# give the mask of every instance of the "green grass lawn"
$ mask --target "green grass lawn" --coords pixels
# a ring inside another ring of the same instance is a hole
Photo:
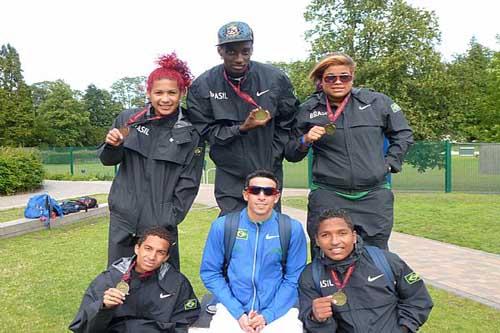
[[[470,157],[452,156],[452,191],[469,192],[500,193],[500,174],[485,174],[480,172],[480,160],[475,157]],[[393,185],[394,189],[399,190],[444,191],[445,185],[445,169],[440,169],[436,168],[427,170],[423,173],[418,172],[417,169],[408,164],[404,164],[402,173],[393,174]]]
[[[92,279],[104,269],[106,261],[108,218],[104,217],[61,228],[42,231],[4,240],[0,244],[0,323],[0,332],[66,332],[66,327],[76,313],[84,291]],[[421,332],[437,333],[446,332],[500,332],[500,312],[472,301],[454,296],[444,291],[430,289],[436,306],[429,321]],[[182,270],[192,282],[196,293],[200,298],[206,291],[199,278],[199,265],[206,236],[211,222],[219,212],[214,209],[202,209],[198,206],[188,214],[187,219],[181,224],[180,233],[181,261]]]
[[[0,223],[20,219],[24,217],[24,213],[25,207],[19,207],[17,208],[13,208],[4,210],[0,210]],[[103,203],[107,203],[107,200],[108,194],[90,194],[92,195],[88,195],[97,199],[98,204]],[[75,199],[77,198],[72,198]]]
[[[497,237],[500,233],[500,195],[449,193],[413,193],[395,192],[395,219],[394,230],[400,232],[445,242],[492,253],[500,254],[500,242]],[[283,205],[307,210],[307,197],[289,197],[283,199]]]

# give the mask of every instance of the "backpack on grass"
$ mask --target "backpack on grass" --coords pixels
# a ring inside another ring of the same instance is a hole
[[[84,196],[77,199],[75,200],[80,203],[81,207],[81,209],[85,209],[86,212],[89,210],[87,209],[96,208],[98,207],[97,199],[88,196]]]
[[[94,208],[98,207],[97,200],[94,198],[87,196],[76,199],[74,199],[64,200],[61,204],[62,210],[65,215],[73,213],[78,212],[81,210],[85,210],[87,212],[89,208]]]
[[[51,197],[46,193],[32,196],[29,200],[26,207],[24,212],[24,216],[31,219],[38,218],[44,218],[50,221],[51,213],[54,212],[58,216],[63,216],[63,211],[61,207],[56,200]]]

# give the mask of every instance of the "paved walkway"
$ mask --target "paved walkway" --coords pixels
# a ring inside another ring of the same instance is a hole
[[[454,293],[496,308],[500,310],[500,256],[405,234],[393,232],[390,242],[390,249],[401,257],[430,284]],[[43,189],[38,192],[46,191],[54,197],[60,199],[95,193],[108,193],[111,182],[79,182],[57,181],[45,181]],[[25,205],[32,193],[13,196],[0,196],[0,209],[21,206]],[[195,201],[209,206],[217,206],[213,195],[213,186],[203,184]],[[288,207],[283,207],[284,212],[300,221],[306,221],[306,212],[302,210]],[[306,195],[308,191],[299,189],[285,189],[283,196],[295,196]]]
[[[9,196],[0,196],[0,210],[17,207],[25,206],[31,196],[37,194],[46,192],[57,200],[67,199],[69,198],[93,194],[108,193],[111,185],[111,181],[64,181],[46,180],[43,184],[42,188],[34,192]]]

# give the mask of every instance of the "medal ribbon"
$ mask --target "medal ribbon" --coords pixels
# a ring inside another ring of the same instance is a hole
[[[130,117],[126,124],[127,128],[129,126],[136,125],[142,122],[142,121],[138,120],[147,113],[148,109],[148,107],[145,107],[144,109],[136,113]],[[160,119],[168,116],[159,116],[157,115],[150,118],[147,118],[143,120],[144,123],[147,122],[154,120]]]
[[[130,283],[131,277],[131,270],[136,266],[136,262],[134,259],[134,261],[130,266],[125,274],[122,276],[121,281],[123,281],[127,283]],[[143,280],[154,274],[154,271],[150,271],[140,274],[139,277],[142,281]]]
[[[355,266],[354,264],[353,264],[348,267],[348,268],[342,283],[341,283],[339,278],[336,272],[332,269],[331,272],[332,277],[335,285],[338,290],[343,290],[347,284],[354,270]]]
[[[240,85],[236,85],[231,82],[227,75],[226,71],[223,72],[224,76],[224,77],[227,82],[232,88],[236,94],[246,102],[258,108],[260,107],[249,94],[246,93],[242,91],[241,92]]]
[[[345,107],[348,102],[350,98],[350,93],[346,96],[345,96],[342,102],[334,113],[332,111],[328,98],[325,93],[326,105],[328,117],[331,123],[334,123],[342,113],[344,111]]]

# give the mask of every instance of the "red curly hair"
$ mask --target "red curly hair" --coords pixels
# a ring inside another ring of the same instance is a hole
[[[156,62],[160,66],[151,72],[147,80],[147,92],[150,93],[152,88],[153,83],[157,80],[164,79],[170,79],[176,81],[181,92],[182,92],[184,95],[187,89],[191,84],[193,77],[187,63],[177,58],[175,51],[173,53],[165,55],[160,56]]]

